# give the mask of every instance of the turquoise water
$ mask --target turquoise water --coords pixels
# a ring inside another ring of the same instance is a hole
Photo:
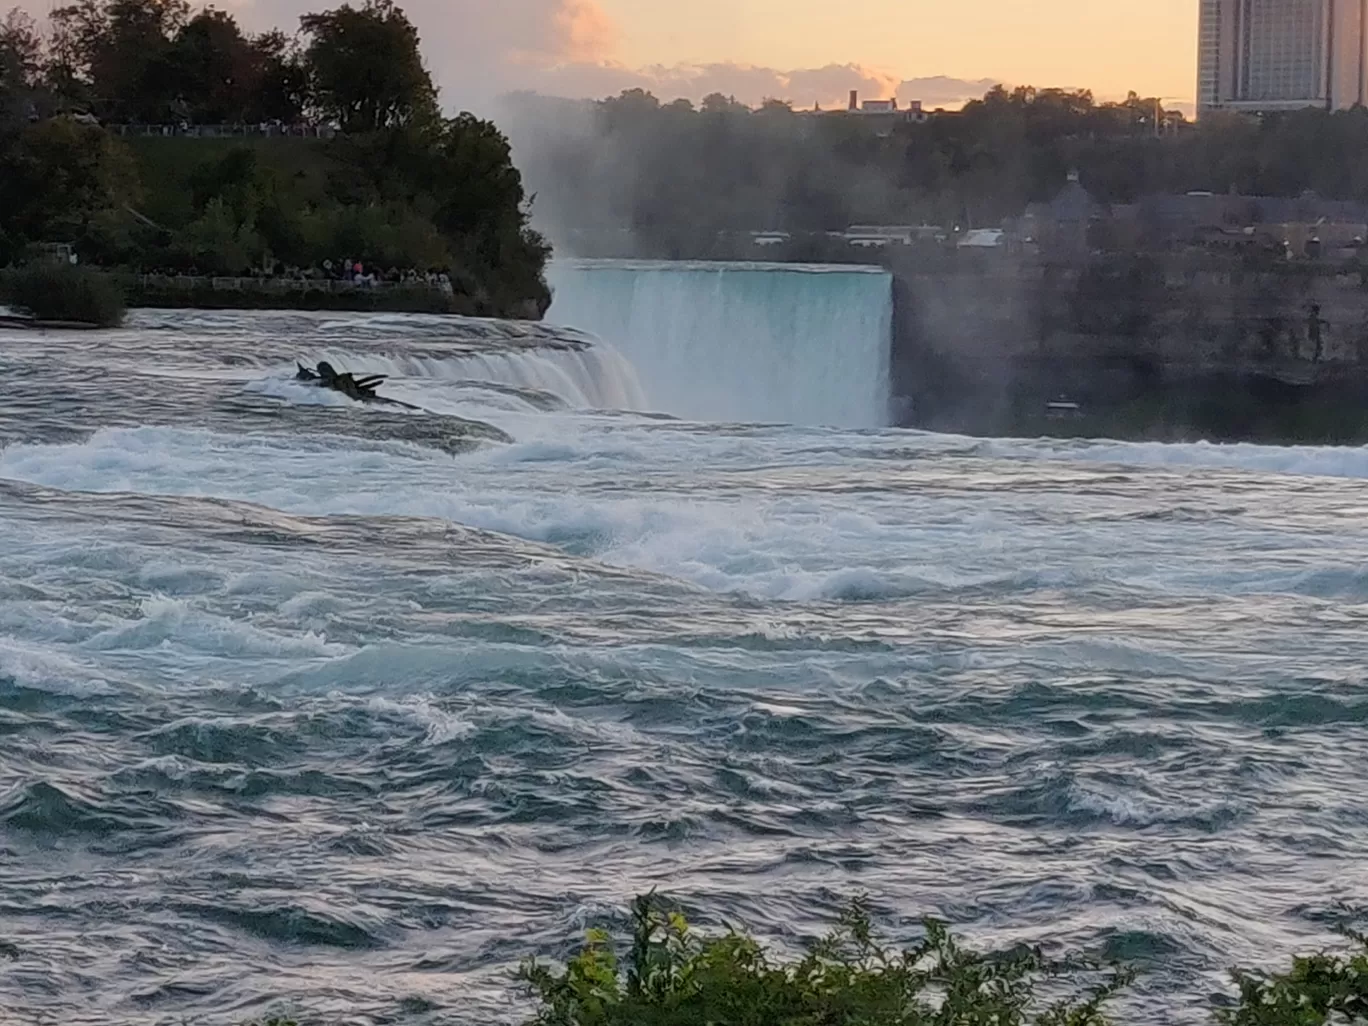
[[[657,408],[672,414],[711,421],[784,423],[862,428],[889,424],[892,275],[886,270],[863,266],[586,260],[553,263],[549,277],[555,298],[547,319],[588,330],[611,343],[630,360]]]
[[[1200,1022],[1230,963],[1272,960],[1328,942],[1335,905],[1368,896],[1368,695],[1363,684],[1368,618],[1368,454],[1362,451],[975,440],[878,429],[726,425],[659,419],[649,384],[609,350],[570,333],[418,318],[174,315],[107,336],[0,335],[0,769],[0,1019],[22,1023],[235,1022],[274,1008],[362,1024],[516,1022],[523,1013],[508,974],[525,953],[562,954],[586,925],[614,921],[632,895],[655,886],[684,898],[702,923],[742,922],[783,948],[823,930],[848,895],[868,890],[888,931],[911,941],[920,914],[939,913],[980,944],[1047,939],[1137,961],[1145,972],[1127,1007],[1129,1022]],[[424,407],[418,416],[361,407],[290,382],[294,359],[327,356],[348,369],[395,373],[383,392]],[[474,442],[469,420],[496,425],[512,442]]]

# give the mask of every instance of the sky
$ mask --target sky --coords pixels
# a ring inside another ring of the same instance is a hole
[[[1019,84],[1083,86],[1102,93],[1123,95],[1128,89],[1191,100],[1195,81],[1197,0],[1155,0],[1133,5],[1097,0],[766,0],[687,0],[688,15],[681,15],[683,5],[665,0],[598,0],[602,13],[619,28],[621,61],[630,64],[728,61],[786,68],[855,63],[908,79],[937,74],[972,79],[1005,78]]]
[[[1184,106],[1191,103],[1195,82],[1197,0],[1152,0],[1135,6],[1102,0],[398,0],[421,29],[426,56],[448,106],[480,110],[496,95],[518,88],[556,95],[602,97],[632,86],[651,89],[664,100],[719,91],[750,103],[777,97],[804,107],[842,103],[852,87],[868,98],[896,96],[934,106],[956,106],[997,82],[1092,89],[1101,98],[1122,97],[1130,89]],[[328,0],[218,0],[217,6],[234,11],[251,28],[294,25],[300,12],[332,5]],[[46,13],[48,0],[24,0],[37,13]]]

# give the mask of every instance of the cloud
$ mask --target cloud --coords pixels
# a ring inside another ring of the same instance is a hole
[[[970,80],[940,76],[900,80],[897,76],[857,64],[834,64],[819,68],[788,70],[733,63],[658,65],[635,68],[611,61],[590,62],[564,61],[555,64],[524,67],[516,88],[552,96],[579,98],[599,98],[633,88],[647,89],[664,101],[683,98],[697,102],[711,93],[720,93],[754,106],[767,99],[784,99],[800,109],[845,107],[851,89],[867,99],[897,97],[901,102],[920,101],[927,107],[957,107],[971,99],[980,98],[998,82],[992,79]]]
[[[562,0],[556,13],[555,19],[561,45],[557,52],[557,56],[569,56],[576,60],[595,60],[611,52],[615,46],[618,38],[617,28],[608,15],[592,0]]]
[[[697,101],[716,91],[754,105],[768,98],[786,99],[801,107],[844,103],[851,88],[871,97],[893,96],[899,85],[899,77],[853,64],[790,71],[736,63],[708,63],[632,67],[617,59],[619,33],[616,24],[595,0],[486,0],[409,0],[407,10],[421,30],[432,67],[449,105],[481,105],[503,91],[526,90],[566,97],[601,97],[632,88],[648,89],[667,101],[681,97]]]
[[[730,63],[691,64],[634,68],[611,62],[564,62],[535,70],[521,86],[549,95],[576,97],[600,97],[632,88],[647,89],[666,101],[683,97],[695,102],[712,93],[720,93],[754,105],[766,99],[786,99],[798,107],[827,106],[845,102],[851,88],[868,97],[891,97],[899,84],[897,77],[855,65],[831,65],[826,68],[785,71],[759,66]]]
[[[617,25],[596,0],[398,0],[421,32],[424,52],[446,106],[487,112],[499,95],[518,90],[575,98],[599,98],[631,88],[648,89],[666,101],[681,97],[697,101],[717,91],[752,105],[770,98],[789,100],[799,107],[844,105],[852,88],[866,98],[920,99],[929,106],[956,106],[982,93],[994,83],[940,77],[904,80],[893,74],[853,63],[789,70],[727,62],[631,67],[618,59],[620,35]],[[218,0],[218,5],[234,13],[248,29],[296,28],[300,14],[341,4],[342,0]],[[42,0],[21,0],[37,15],[47,14]]]
[[[620,31],[609,14],[594,0],[407,0],[406,8],[423,35],[425,51],[448,105],[482,107],[504,92],[522,90],[575,98],[601,97],[632,88],[648,89],[666,101],[682,97],[697,101],[716,91],[753,105],[771,98],[788,100],[800,107],[844,105],[852,88],[867,98],[921,99],[930,106],[956,106],[983,93],[995,83],[942,77],[902,80],[896,75],[855,63],[833,64],[818,68],[787,70],[737,63],[712,63],[630,66],[617,59]],[[280,11],[280,0],[251,0],[258,10]]]
[[[945,107],[956,108],[973,99],[980,99],[995,86],[1001,83],[1001,79],[983,78],[970,80],[943,76],[933,76],[905,80],[898,86],[897,96],[903,100],[920,99],[927,108]]]

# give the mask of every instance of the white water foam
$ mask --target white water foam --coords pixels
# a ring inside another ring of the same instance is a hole
[[[644,410],[648,402],[631,364],[609,345],[595,344],[577,348],[532,348],[435,355],[406,354],[400,351],[377,353],[330,346],[300,356],[308,366],[324,360],[357,376],[381,374],[400,382],[410,379],[458,383],[486,382],[551,394],[579,409]]]
[[[632,361],[655,407],[682,417],[733,422],[770,422],[863,428],[888,424],[892,314],[891,275],[877,267],[578,261],[554,263],[547,275],[556,295],[547,320],[602,336]]]
[[[564,547],[611,564],[670,575],[715,591],[740,590],[775,598],[856,600],[892,597],[928,587],[915,566],[886,558],[898,549],[918,564],[924,529],[919,525],[842,509],[839,502],[728,496],[665,488],[652,494],[621,493],[610,484],[633,467],[684,457],[680,446],[697,454],[696,436],[623,423],[600,426],[579,416],[536,417],[554,437],[490,449],[455,462],[447,454],[401,442],[376,450],[263,435],[232,436],[199,429],[152,427],[100,430],[84,443],[64,445],[14,445],[0,453],[0,476],[76,491],[141,493],[239,499],[294,513],[424,516]],[[756,456],[717,444],[710,459],[751,462]],[[334,473],[340,461],[348,468],[345,476]]]
[[[712,590],[799,601],[881,601],[951,589],[1091,587],[1090,571],[1068,559],[1068,539],[1047,519],[1002,538],[1001,514],[969,501],[952,517],[930,513],[933,498],[911,491],[871,489],[854,509],[844,493],[795,493],[783,485],[792,474],[769,480],[764,468],[789,459],[778,444],[611,419],[562,414],[518,417],[524,441],[459,458],[406,442],[375,448],[262,435],[239,436],[167,427],[100,430],[83,444],[15,445],[0,453],[0,476],[76,491],[118,491],[240,499],[299,514],[393,515],[430,517],[548,544],[613,565],[663,574]],[[898,432],[875,435],[823,435],[850,475],[865,474],[870,482],[887,480],[888,461],[855,456],[855,447],[887,443],[902,452],[918,447],[924,436]],[[1154,576],[1153,554],[1142,546],[1129,557],[1114,556],[1114,575],[1140,585]],[[651,489],[623,491],[617,484],[647,466],[656,470]],[[1306,589],[1295,566],[1262,587]],[[1117,521],[1118,539],[1171,528]],[[962,553],[953,573],[942,564],[945,550]],[[1224,570],[1207,567],[1191,579],[1196,586]],[[175,591],[175,575],[153,583]],[[928,452],[935,453],[939,441],[925,436]],[[1224,573],[1227,591],[1241,585]]]
[[[1177,444],[1171,443],[1044,439],[1034,440],[994,439],[975,444],[981,455],[1016,458],[1066,460],[1133,466],[1181,469],[1200,468],[1215,470],[1249,471],[1301,476],[1357,479],[1368,478],[1368,447],[1318,446],[1282,446],[1241,443],[1222,444],[1203,442]]]

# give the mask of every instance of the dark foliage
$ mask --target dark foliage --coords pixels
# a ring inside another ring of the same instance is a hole
[[[310,41],[304,56],[310,79],[312,106],[323,119],[334,123],[348,133],[367,132],[431,123],[437,116],[436,91],[420,56],[418,31],[392,0],[367,0],[359,10],[346,4],[335,10],[302,17],[301,26]]]
[[[32,20],[16,12],[0,23],[0,267],[18,259],[32,243],[71,243],[86,262],[138,270],[233,276],[361,262],[367,270],[445,272],[457,294],[441,306],[489,314],[539,315],[550,302],[543,271],[550,249],[529,227],[526,197],[506,139],[494,126],[469,115],[442,119],[413,24],[390,0],[372,0],[301,18],[306,47],[298,49],[281,32],[247,36],[228,13],[210,7],[193,14],[185,0],[79,0],[54,12],[51,38],[45,47]],[[307,115],[341,130],[334,139],[262,138],[224,145],[205,139],[117,139],[99,121],[185,125],[292,123]]]
[[[125,313],[125,299],[117,284],[109,275],[94,270],[62,265],[42,264],[6,274],[0,285],[0,291],[13,307],[40,320],[76,322],[104,328],[115,327],[122,323]]]

